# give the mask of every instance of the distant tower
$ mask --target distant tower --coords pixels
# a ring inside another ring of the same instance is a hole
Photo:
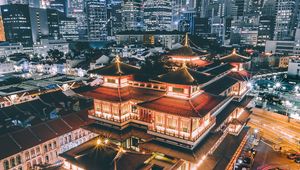
[[[104,0],[86,0],[85,3],[85,8],[87,17],[88,33],[88,39],[90,40],[99,41],[103,41],[107,40],[107,28],[106,30],[107,22],[107,12],[106,1]]]
[[[275,23],[275,34],[274,39],[277,40],[291,40],[293,37],[295,30],[296,25],[297,27],[297,17],[299,9],[299,0],[277,0],[276,11],[277,11],[276,16]]]
[[[172,5],[170,0],[146,0],[144,4],[144,24],[147,31],[162,30],[171,30],[172,18]]]
[[[122,16],[123,26],[123,30],[135,30],[135,31],[144,29],[143,28],[143,1],[141,0],[124,0],[122,7]]]

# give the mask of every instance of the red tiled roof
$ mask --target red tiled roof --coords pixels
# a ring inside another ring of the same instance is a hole
[[[99,68],[92,70],[89,71],[89,73],[100,74],[98,75],[115,76],[130,75],[135,74],[140,72],[140,69],[137,67],[127,64],[120,62],[119,57],[117,57],[114,63],[110,64],[110,65]]]
[[[73,113],[58,119],[52,120],[46,122],[22,129],[9,133],[0,136],[0,160],[8,157],[30,148],[61,135],[62,135],[78,128],[81,126],[86,125],[87,122],[81,119],[77,114],[78,113]],[[83,111],[79,113],[85,112],[87,115],[87,111]]]
[[[211,95],[207,93],[203,93],[191,99],[182,99],[170,97],[165,96],[157,99],[141,103],[138,104],[138,106],[152,110],[171,114],[186,117],[203,117],[209,112],[213,109],[225,99],[225,97]]]
[[[82,95],[96,99],[105,101],[116,102],[123,102],[131,100],[131,99],[143,101],[151,99],[156,98],[163,95],[165,93],[161,91],[147,89],[131,87],[117,88],[103,87],[103,86],[94,90],[82,93]]]
[[[214,76],[209,75],[211,74],[199,72],[188,68],[186,66],[182,66],[182,67],[176,70],[159,76],[155,79],[156,81],[161,82],[173,84],[190,85],[197,85],[206,83],[214,78],[212,77]]]
[[[241,63],[250,61],[250,58],[236,53],[236,49],[234,49],[231,54],[230,54],[226,56],[221,57],[220,60],[223,62],[232,62]]]

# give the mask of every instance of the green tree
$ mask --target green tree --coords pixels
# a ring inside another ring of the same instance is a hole
[[[64,53],[56,49],[54,50],[50,49],[52,50],[50,50],[46,53],[48,53],[48,58],[49,58],[53,61],[55,62],[62,61],[64,56]]]
[[[174,68],[175,64],[170,61],[169,57],[163,56],[157,53],[155,54],[153,54],[153,55],[146,58],[144,63],[142,63],[141,67],[141,71],[149,77],[149,78],[158,76],[158,75],[166,73],[170,71]]]

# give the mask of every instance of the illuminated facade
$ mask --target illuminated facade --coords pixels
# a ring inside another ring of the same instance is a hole
[[[171,31],[172,17],[172,5],[170,0],[146,0],[144,4],[144,24],[146,28],[146,31],[165,30]]]
[[[238,54],[236,49],[233,49],[232,53],[228,55],[224,56],[220,58],[220,61],[224,63],[230,63],[233,67],[234,65],[235,71],[241,71],[245,69],[246,68],[250,68],[250,61],[251,59],[249,57],[243,56],[239,54]]]
[[[167,55],[173,62],[180,63],[184,62],[195,65],[200,66],[204,66],[208,64],[210,62],[201,59],[199,58],[206,56],[207,54],[208,53],[199,50],[198,49],[196,53],[190,46],[190,42],[188,37],[188,33],[186,33],[185,37],[183,40],[183,45],[182,47],[170,50],[168,54],[167,52]]]
[[[141,126],[147,130],[147,134],[154,136],[158,140],[174,143],[183,147],[193,148],[215,127],[217,115],[233,100],[240,101],[248,91],[247,82],[245,76],[249,76],[245,70],[237,71],[235,67],[229,64],[223,64],[205,72],[200,72],[192,70],[185,65],[175,71],[167,73],[149,81],[140,81],[135,76],[141,74],[139,68],[123,63],[117,58],[111,65],[89,71],[92,75],[100,75],[103,81],[101,86],[93,90],[81,93],[83,95],[94,99],[94,110],[89,111],[89,117],[97,121],[102,125],[109,125],[122,130],[134,124]],[[238,116],[238,114],[233,114],[232,119]],[[227,84],[220,87],[218,86],[224,84]]]

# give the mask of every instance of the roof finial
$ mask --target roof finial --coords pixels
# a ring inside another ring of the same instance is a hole
[[[187,68],[186,61],[184,60],[182,64],[181,68]]]
[[[188,32],[186,32],[185,37],[185,39],[184,46],[187,47],[189,46],[188,41]]]
[[[236,54],[236,48],[234,48],[232,52],[232,54]]]
[[[120,58],[118,54],[117,54],[115,58],[115,63],[120,63]]]

